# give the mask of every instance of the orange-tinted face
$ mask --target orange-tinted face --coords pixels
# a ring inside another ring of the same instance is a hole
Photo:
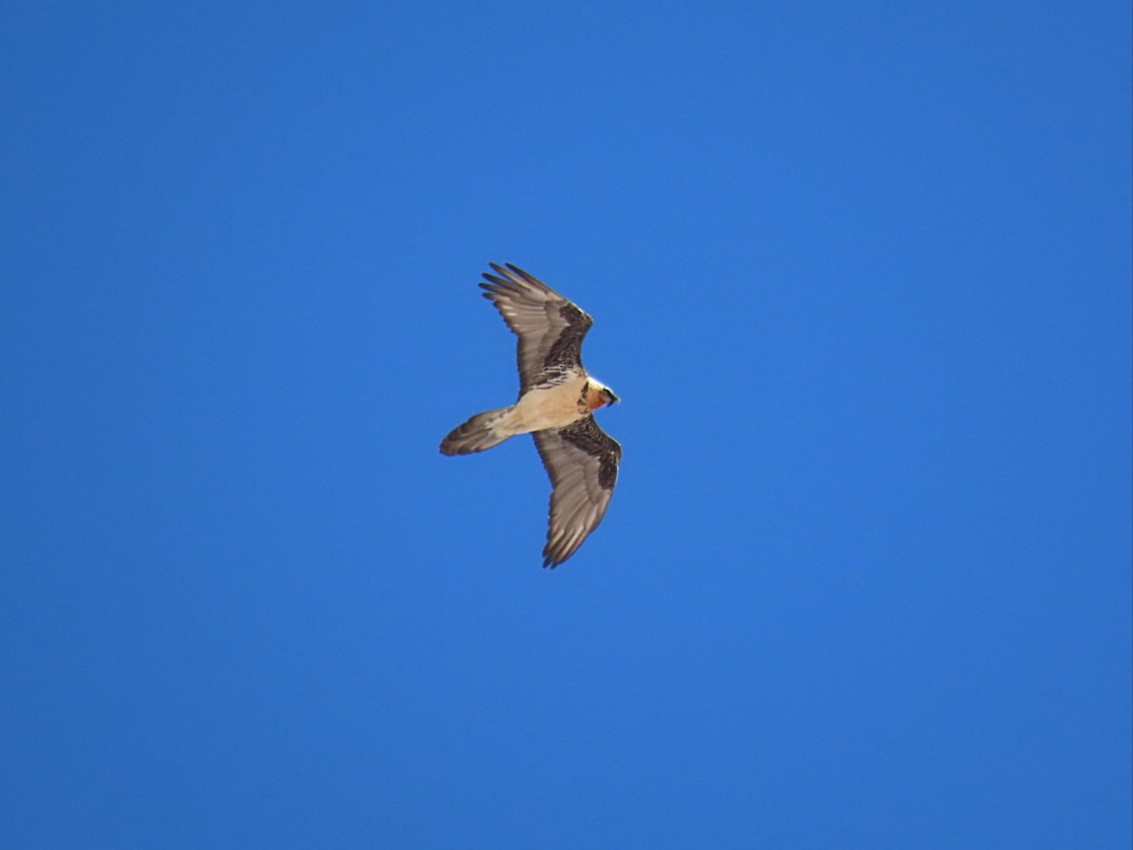
[[[613,392],[606,388],[599,389],[591,388],[587,400],[588,410],[593,411],[616,402],[619,400]]]

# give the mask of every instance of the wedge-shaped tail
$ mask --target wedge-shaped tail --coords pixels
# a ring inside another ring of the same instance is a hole
[[[447,455],[469,454],[486,450],[495,446],[507,439],[514,434],[502,429],[497,431],[496,426],[500,425],[513,408],[509,407],[483,412],[473,416],[450,433],[442,442],[440,446],[441,453]]]

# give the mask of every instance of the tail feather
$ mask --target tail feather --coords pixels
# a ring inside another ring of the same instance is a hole
[[[512,411],[510,407],[483,412],[475,415],[447,435],[440,445],[441,453],[447,455],[469,454],[486,450],[495,446],[512,436],[510,433],[500,433],[494,428]]]

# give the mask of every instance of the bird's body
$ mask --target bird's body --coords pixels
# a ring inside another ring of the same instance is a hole
[[[512,436],[568,426],[603,405],[601,390],[605,388],[584,374],[568,376],[556,383],[534,387],[522,395],[514,405],[476,415],[450,434],[442,444],[441,452],[449,455],[473,453],[493,446]]]
[[[519,338],[518,355],[521,389],[516,404],[475,415],[453,431],[441,443],[441,452],[446,455],[465,454],[486,450],[517,434],[531,433],[553,484],[547,545],[544,550],[544,566],[555,566],[570,556],[601,521],[607,509],[617,475],[622,447],[597,426],[592,412],[619,399],[610,389],[588,375],[581,364],[581,343],[593,321],[586,313],[538,280],[510,263],[505,267],[490,264],[496,274],[486,274],[482,287]]]

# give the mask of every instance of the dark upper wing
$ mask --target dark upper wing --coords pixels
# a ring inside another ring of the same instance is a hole
[[[601,521],[607,510],[616,481],[622,446],[598,426],[591,415],[563,428],[536,432],[532,435],[553,486],[551,498],[547,543],[544,549],[544,566],[554,567],[569,558]]]
[[[572,303],[537,279],[511,264],[502,267],[492,262],[491,267],[497,274],[483,273],[486,282],[479,285],[487,291],[483,294],[493,302],[510,328],[518,337],[518,366],[522,393],[532,386],[561,374],[568,369],[581,367],[580,351],[583,339],[592,324],[592,318]]]

